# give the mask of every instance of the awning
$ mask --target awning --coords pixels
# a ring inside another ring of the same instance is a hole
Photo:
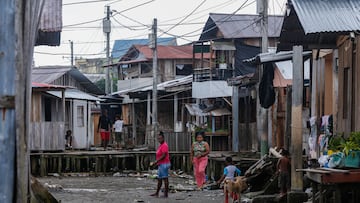
[[[233,42],[220,42],[217,41],[213,42],[213,43],[211,47],[214,50],[231,50],[235,51],[236,50],[235,46]]]
[[[293,55],[293,51],[282,51],[284,52],[272,53],[269,52],[265,53],[261,53],[251,58],[243,60],[244,63],[263,64],[261,63],[276,62],[283,61],[292,60]],[[311,51],[305,51],[301,54],[303,54],[303,57],[310,57],[312,53]]]
[[[186,108],[190,114],[190,115],[195,116],[207,116],[211,114],[209,113],[205,113],[200,109],[198,104],[185,104]]]
[[[200,109],[198,104],[185,104],[186,108],[190,114],[190,115],[195,116],[216,116],[214,117],[220,116],[231,115],[232,113],[226,108],[219,108],[212,110],[208,112],[204,112],[202,111],[204,110]]]
[[[220,116],[231,115],[232,113],[226,108],[217,108],[219,109],[215,109],[211,111],[210,112],[212,116]]]
[[[98,98],[86,93],[76,89],[68,89],[66,90],[65,91],[65,99],[76,99],[81,100],[98,101],[102,101],[102,100]],[[47,91],[47,93],[57,97],[60,98],[61,98],[61,91]]]

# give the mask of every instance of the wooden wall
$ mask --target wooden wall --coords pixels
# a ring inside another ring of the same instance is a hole
[[[29,144],[30,150],[56,151],[65,149],[65,137],[64,122],[31,122],[29,130],[29,134],[30,138]]]
[[[329,54],[325,56],[325,78],[324,83],[325,81],[324,98],[324,115],[329,115],[333,114],[333,90],[334,92],[333,85],[333,54]]]
[[[353,74],[355,77],[355,72],[352,66],[353,65],[352,60],[352,53],[353,45],[351,40],[344,40],[339,46],[339,67],[338,71],[339,87],[339,92],[338,97],[339,95],[338,106],[337,127],[336,132],[343,132],[347,134],[353,130],[352,125],[352,110],[351,106],[352,102],[352,95],[353,89],[352,91],[353,83]]]

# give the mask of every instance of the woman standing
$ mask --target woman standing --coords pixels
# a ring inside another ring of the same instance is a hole
[[[210,151],[209,145],[208,144],[204,139],[205,133],[202,131],[196,133],[196,140],[192,145],[190,155],[190,161],[191,159],[194,167],[194,174],[197,184],[198,189],[202,189],[202,187],[205,181],[205,170],[207,166],[208,160],[208,155]]]
[[[163,180],[164,182],[165,187],[164,192],[164,197],[167,198],[168,196],[169,186],[168,175],[168,171],[170,167],[170,163],[169,152],[168,146],[164,139],[164,134],[161,130],[160,132],[157,139],[160,144],[156,152],[156,161],[149,164],[152,165],[157,164],[158,166],[158,178],[157,176],[158,181],[157,185],[157,189],[155,193],[151,194],[151,196],[155,196],[158,197],[161,188]]]

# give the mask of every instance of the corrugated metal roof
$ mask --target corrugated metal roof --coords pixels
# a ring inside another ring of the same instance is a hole
[[[71,70],[71,67],[69,66],[44,66],[46,67],[41,67],[33,68],[32,71],[32,82],[44,83],[48,83],[49,84],[53,82]]]
[[[277,47],[278,51],[285,50],[292,50],[292,46],[297,45],[303,45],[304,50],[321,49],[337,49],[337,44],[336,44],[338,36],[347,34],[352,31],[360,31],[360,0],[292,0],[292,3],[288,5],[289,12],[285,17],[283,25],[281,29],[280,42]]]
[[[360,30],[360,0],[292,0],[292,3],[297,15],[304,30],[305,34],[311,33],[328,32],[356,31]]]
[[[219,31],[222,37],[226,39],[254,38],[258,38],[261,37],[261,32],[259,23],[261,18],[257,15],[252,15],[236,14],[238,15],[230,14],[217,14],[211,13],[206,23],[199,40],[201,41],[215,39],[219,38],[218,31]],[[268,37],[279,37],[283,20],[283,16],[268,16]]]
[[[88,92],[92,94],[100,95],[104,94],[102,90],[89,80],[84,74],[80,72],[77,68],[68,66],[43,66],[41,67],[33,68],[32,71],[32,82],[45,83],[51,84],[57,79],[61,77],[67,73],[81,84],[84,89]],[[66,86],[69,84],[63,84]]]
[[[282,61],[291,60],[293,56],[293,51],[280,51],[282,52],[273,53],[271,52],[261,53],[251,58],[243,60],[243,62],[248,63],[260,64],[269,62],[273,62]],[[310,51],[304,51],[303,53],[303,57],[307,57],[311,56],[312,52]]]
[[[44,0],[44,4],[40,21],[39,29],[42,31],[47,32],[54,32],[61,31],[62,29],[62,0],[46,0],[45,2]]]
[[[42,83],[32,82],[32,88],[41,88],[56,89],[66,89],[67,87],[59,85],[55,85],[44,83]]]
[[[193,75],[188,75],[190,76],[187,76],[180,78],[164,82],[157,85],[157,90],[161,90],[166,91],[167,88],[170,88],[187,84],[191,84],[193,80]],[[153,87],[152,85],[147,87],[146,87],[139,90],[137,91],[152,91]]]
[[[192,59],[193,57],[193,49],[192,45],[180,46],[174,46],[158,45],[157,49],[157,53],[158,59]],[[134,45],[134,46],[144,57],[148,59],[152,59],[153,57],[153,51],[146,45]]]
[[[138,45],[146,45],[149,43],[149,39],[131,39],[129,40],[115,40],[112,50],[111,54],[112,58],[120,58],[127,52],[130,47],[137,44]],[[158,45],[177,45],[176,38],[172,37],[168,37],[170,38],[158,38],[157,40]]]
[[[66,89],[65,92],[65,98],[68,99],[88,100],[91,101],[102,101],[102,100],[98,98],[86,93],[76,89]],[[48,93],[59,98],[61,98],[61,92],[59,91],[47,91],[47,93]]]

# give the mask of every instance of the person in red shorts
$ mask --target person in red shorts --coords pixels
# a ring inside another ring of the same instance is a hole
[[[102,112],[102,114],[100,117],[98,125],[98,132],[100,132],[101,138],[101,144],[104,148],[104,150],[106,150],[110,139],[111,127],[111,123],[109,119],[108,114],[106,109],[105,108]]]
[[[167,198],[168,196],[169,186],[168,175],[168,171],[170,167],[170,163],[169,152],[168,146],[164,139],[164,134],[161,130],[160,132],[157,139],[160,144],[156,152],[156,160],[155,162],[151,162],[150,165],[158,164],[158,175],[157,180],[158,178],[157,189],[155,193],[151,194],[151,196],[155,196],[157,197],[159,196],[159,192],[161,188],[162,184],[163,181],[165,185],[164,193],[164,197]]]

